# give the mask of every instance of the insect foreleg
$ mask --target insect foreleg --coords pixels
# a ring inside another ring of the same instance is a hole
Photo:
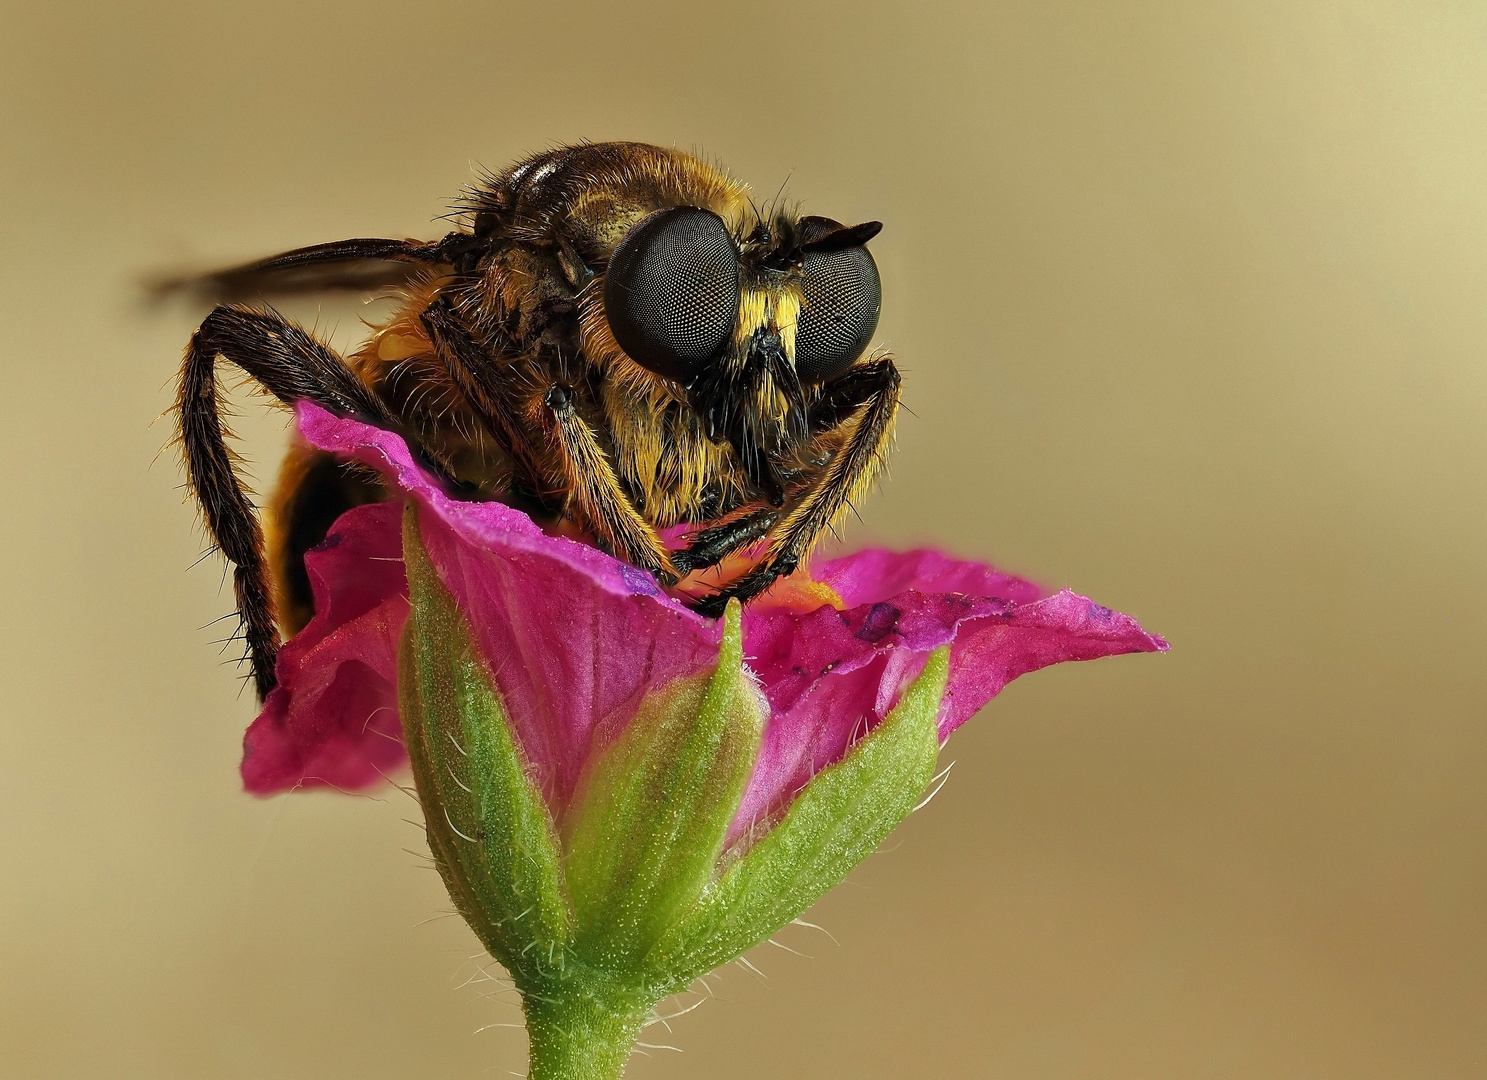
[[[652,573],[666,585],[674,584],[679,575],[663,542],[627,497],[591,426],[576,411],[568,388],[554,384],[543,398],[552,418],[552,437],[558,447],[565,487],[582,523],[591,528],[600,544],[621,559]]]
[[[501,372],[487,349],[477,341],[447,298],[439,297],[422,313],[421,320],[444,372],[503,452],[522,470],[530,484],[540,475],[521,426],[514,418],[516,404],[506,392]]]
[[[772,506],[754,510],[734,520],[699,532],[686,549],[672,553],[672,559],[678,570],[684,574],[714,566],[733,553],[767,535],[780,516],[780,511]]]
[[[822,397],[811,406],[809,414],[809,432],[814,437],[838,427],[867,405],[888,382],[897,382],[899,375],[891,360],[885,358],[855,365],[834,381],[824,386]]]
[[[272,313],[225,306],[216,308],[195,332],[185,352],[177,406],[180,433],[190,483],[196,494],[212,539],[234,567],[234,587],[256,691],[261,700],[275,684],[274,663],[279,643],[266,574],[262,534],[253,505],[235,473],[217,393],[215,363],[218,356],[228,359],[285,404],[306,398],[342,415],[356,415],[393,427],[393,420],[380,400],[366,388],[343,360],[300,328]]]
[[[612,554],[650,572],[667,585],[674,583],[678,576],[665,547],[653,529],[626,496],[596,434],[575,410],[570,392],[560,384],[548,387],[543,402],[547,411],[563,490],[582,525],[593,532],[598,543]],[[541,495],[541,472],[538,458],[516,413],[520,403],[507,385],[514,367],[494,362],[447,300],[440,298],[423,313],[424,326],[448,376],[500,447],[527,472]],[[520,396],[530,396],[531,386],[521,385]]]
[[[829,460],[818,481],[797,500],[771,533],[769,551],[759,565],[728,587],[694,605],[703,614],[719,615],[731,597],[745,602],[765,591],[778,577],[792,573],[823,532],[837,522],[854,499],[868,487],[884,457],[899,402],[901,378],[892,361],[885,358],[856,367],[827,388],[816,414],[830,416],[841,415],[840,421],[823,429],[828,430],[856,420],[848,438]]]

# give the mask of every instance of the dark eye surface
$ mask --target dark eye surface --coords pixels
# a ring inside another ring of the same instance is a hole
[[[710,211],[691,207],[680,207],[654,213],[630,230],[613,252],[605,280],[604,297],[606,315],[615,340],[633,360],[657,374],[683,382],[709,365],[722,351],[738,317],[741,273],[737,250],[721,219]]]
[[[876,329],[881,305],[881,284],[874,260],[865,247],[855,246],[833,251],[808,252],[803,261],[802,305],[795,336],[795,363],[798,377],[805,382],[821,382],[842,373],[864,352]]]

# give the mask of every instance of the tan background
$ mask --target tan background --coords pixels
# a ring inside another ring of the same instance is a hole
[[[731,967],[709,1004],[647,1040],[684,1047],[635,1060],[632,1077],[1298,1078],[1487,1076],[1487,664],[1487,10],[1477,3],[1033,3],[500,4],[6,4],[0,15],[0,428],[6,484],[0,594],[0,1075],[7,1077],[500,1077],[525,1068],[522,1034],[514,1004],[469,979],[475,942],[447,911],[404,796],[251,799],[236,790],[238,739],[254,708],[209,643],[228,596],[181,499],[164,410],[180,350],[203,310],[141,305],[135,280],[150,269],[226,262],[341,236],[424,234],[477,162],[498,169],[522,153],[579,137],[643,139],[705,150],[770,196],[782,182],[815,213],[887,222],[876,250],[887,296],[881,331],[906,366],[908,405],[892,476],[852,538],[935,542],[1098,597],[1172,638],[1173,653],[1065,667],[1022,680],[950,743],[951,784],[813,915],[840,943],[796,927],[752,957],[768,981]],[[266,478],[282,441],[282,420],[251,407],[245,451]],[[293,308],[350,343],[359,307]]]

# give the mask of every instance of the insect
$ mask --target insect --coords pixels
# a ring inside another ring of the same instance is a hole
[[[880,280],[866,244],[882,227],[755,208],[742,184],[693,156],[669,148],[619,142],[574,145],[538,154],[468,189],[456,207],[456,229],[437,241],[354,239],[306,247],[199,280],[206,286],[243,295],[395,282],[399,307],[347,358],[269,308],[222,303],[197,328],[185,352],[178,393],[179,432],[189,479],[212,538],[230,563],[253,682],[260,699],[275,685],[274,661],[281,637],[299,632],[314,612],[304,558],[345,509],[390,496],[378,480],[300,442],[290,449],[262,528],[233,464],[214,372],[225,359],[284,404],[303,400],[399,432],[453,494],[517,504],[548,524],[569,528],[668,585],[728,561],[743,568],[689,601],[703,614],[718,615],[732,596],[747,603],[796,566],[871,483],[884,458],[899,404],[900,376],[890,356],[867,352],[880,315]],[[659,531],[682,525],[686,546],[671,551]]]

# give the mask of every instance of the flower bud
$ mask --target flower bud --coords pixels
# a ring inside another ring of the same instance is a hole
[[[476,650],[468,624],[428,558],[411,504],[405,512],[404,545],[410,608],[400,650],[400,709],[431,850],[455,905],[494,957],[508,969],[526,1004],[533,1046],[533,1075],[570,1076],[577,1062],[622,1061],[653,1004],[752,947],[789,922],[840,880],[910,812],[932,775],[939,746],[936,719],[946,680],[948,649],[937,649],[890,715],[802,789],[779,821],[746,849],[725,849],[725,839],[753,771],[767,715],[767,703],[743,664],[740,607],[728,606],[716,664],[708,674],[679,678],[644,696],[625,725],[591,759],[560,831],[533,777],[490,673]]]

